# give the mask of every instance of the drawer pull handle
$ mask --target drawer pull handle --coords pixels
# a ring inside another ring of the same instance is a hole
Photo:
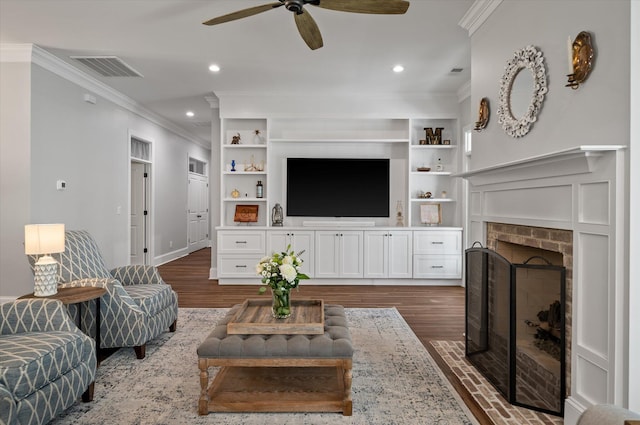
[[[235,241],[236,244],[245,244],[248,242],[246,241]]]
[[[247,268],[247,265],[237,265],[234,267],[239,268]]]
[[[430,267],[433,269],[441,269],[445,267],[441,265],[438,265],[440,266],[435,265]]]
[[[439,241],[441,242],[435,241],[434,241],[430,243],[432,243],[432,244],[437,245],[441,245],[445,242]]]

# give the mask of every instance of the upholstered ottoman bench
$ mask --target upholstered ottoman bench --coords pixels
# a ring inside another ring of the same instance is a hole
[[[241,306],[236,304],[197,349],[201,391],[198,406],[199,415],[204,415],[210,412],[341,412],[346,416],[352,415],[352,403],[351,394],[353,345],[343,307],[338,305],[324,305],[324,334],[314,335],[273,335],[269,334],[231,335],[227,333],[227,325]],[[209,367],[220,367],[214,379],[210,382]]]

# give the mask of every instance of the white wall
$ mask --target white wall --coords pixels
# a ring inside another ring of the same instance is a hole
[[[3,234],[1,243],[3,263],[0,297],[14,297],[33,291],[33,282],[22,245],[24,223],[63,222],[68,229],[85,229],[92,233],[101,248],[108,267],[128,264],[129,260],[129,133],[153,142],[151,183],[153,203],[150,212],[152,219],[152,260],[173,258],[187,253],[187,202],[188,156],[209,159],[210,151],[126,108],[120,106],[95,93],[96,104],[85,103],[83,95],[91,92],[74,82],[38,65],[20,64],[20,71],[5,76],[4,68],[11,69],[19,65],[2,63],[3,82],[2,137],[3,160],[2,213]],[[5,132],[17,127],[13,123],[6,131],[5,103],[28,102],[32,109],[23,108],[19,118],[30,123],[30,127],[20,126],[22,144],[12,137],[4,137]],[[12,186],[4,184],[5,158],[18,158],[14,165],[21,165],[23,178],[11,178]],[[17,83],[28,84],[31,92],[4,90],[6,78],[8,87]],[[67,190],[55,190],[58,178],[67,181]],[[13,196],[13,202],[5,202],[5,194]],[[5,238],[5,227],[12,238]],[[13,260],[4,265],[5,257]],[[173,241],[173,247],[169,249],[169,241]]]
[[[0,117],[0,186],[0,295],[21,293],[22,288],[32,288],[32,276],[22,267],[16,267],[16,264],[26,266],[27,262],[24,252],[24,225],[29,222],[30,200],[29,192],[30,182],[30,109],[31,105],[30,86],[30,64],[22,62],[0,62]]]
[[[477,107],[482,97],[489,97],[491,106],[490,120],[486,129],[473,135],[475,147],[470,166],[475,169],[581,145],[627,145],[629,140],[629,69],[630,23],[629,18],[630,2],[626,0],[595,0],[585,1],[563,0],[549,1],[519,0],[502,2],[481,28],[472,35],[472,106]],[[497,119],[499,84],[505,65],[515,51],[531,44],[540,49],[545,58],[549,89],[537,121],[528,135],[518,139],[506,135]],[[567,40],[570,35],[574,39],[583,29],[592,32],[596,53],[593,71],[586,82],[577,91],[564,87],[567,81],[568,65]]]

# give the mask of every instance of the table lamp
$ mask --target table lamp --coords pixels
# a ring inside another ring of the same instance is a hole
[[[57,293],[58,278],[58,263],[50,254],[63,252],[65,249],[65,228],[64,224],[34,224],[30,225],[25,225],[25,255],[42,255],[34,265],[34,276],[35,282],[34,295],[41,297],[53,295]]]

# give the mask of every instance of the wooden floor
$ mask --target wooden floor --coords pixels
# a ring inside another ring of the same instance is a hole
[[[465,292],[463,287],[449,286],[328,286],[308,285],[302,282],[298,292],[293,292],[293,297],[322,298],[327,303],[336,303],[348,308],[369,307],[396,307],[406,321],[438,364],[481,425],[489,425],[493,423],[439,356],[434,348],[428,342],[432,340],[463,340],[465,308],[464,304]],[[258,295],[259,281],[254,285],[218,285],[217,281],[209,279],[211,249],[203,249],[159,267],[160,273],[165,281],[178,293],[179,307],[214,308],[227,308],[251,298],[267,297],[267,295]]]
[[[299,288],[299,292],[294,291],[291,297],[322,298],[327,303],[335,303],[348,307],[396,307],[415,333],[425,345],[429,340],[463,340],[464,324],[464,287],[406,286],[330,286],[306,285],[303,280]],[[210,261],[211,249],[203,249],[159,267],[160,273],[165,281],[170,284],[178,294],[180,307],[202,307],[219,308],[230,307],[249,298],[260,298],[268,295],[258,295],[259,282],[256,277],[257,285],[218,285],[217,280],[209,280]]]

